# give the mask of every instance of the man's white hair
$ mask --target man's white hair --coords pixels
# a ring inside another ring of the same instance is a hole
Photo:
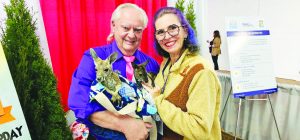
[[[128,8],[133,8],[139,11],[142,17],[141,21],[142,20],[144,24],[144,27],[142,28],[146,28],[148,22],[148,18],[145,11],[141,8],[134,4],[129,3],[125,3],[120,5],[114,10],[113,14],[112,12],[111,23],[116,20],[120,18],[122,10]],[[134,16],[136,15],[131,15]]]

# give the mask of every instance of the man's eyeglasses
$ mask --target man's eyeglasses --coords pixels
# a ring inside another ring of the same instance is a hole
[[[165,39],[166,33],[166,32],[172,37],[176,36],[178,35],[180,30],[179,27],[183,27],[184,26],[179,26],[175,24],[171,24],[173,25],[168,26],[167,31],[166,31],[163,29],[156,30],[155,35],[157,40],[160,41]]]

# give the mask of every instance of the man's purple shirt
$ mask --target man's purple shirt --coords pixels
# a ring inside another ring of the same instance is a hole
[[[89,50],[84,53],[84,54],[78,67],[75,71],[72,77],[72,81],[69,93],[68,104],[70,109],[74,111],[76,118],[87,119],[93,112],[107,110],[99,104],[95,102],[91,102],[89,97],[90,87],[92,83],[96,78],[95,67],[92,56],[90,54]],[[126,75],[126,63],[123,57],[122,53],[117,46],[115,41],[110,44],[101,47],[93,48],[96,52],[99,57],[104,60],[114,52],[117,52],[118,54],[116,61],[113,64],[113,70],[118,70],[124,78]],[[141,52],[141,51],[137,50],[134,54],[135,58],[134,63],[139,64],[149,60],[149,62],[146,67],[147,72],[151,72],[157,74],[159,70],[159,66],[157,62],[152,58]]]

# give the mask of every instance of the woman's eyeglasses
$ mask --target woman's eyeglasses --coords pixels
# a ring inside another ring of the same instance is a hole
[[[168,26],[167,31],[163,30],[165,29],[160,29],[155,31],[155,35],[157,40],[160,41],[165,39],[166,33],[167,32],[171,37],[177,36],[178,35],[180,30],[179,27],[183,27],[184,26],[179,26],[175,24],[171,24],[173,25]]]

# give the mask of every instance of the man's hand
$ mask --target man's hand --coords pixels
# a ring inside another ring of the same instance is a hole
[[[121,131],[125,136],[127,140],[145,140],[148,136],[148,129],[151,129],[152,127],[153,126],[149,123],[145,123],[144,121],[137,119],[131,117],[127,115],[122,115],[122,116],[119,123]]]
[[[118,131],[124,133],[125,136],[127,140],[145,140],[148,136],[148,130],[152,128],[152,125],[149,123],[147,123],[142,120],[133,118],[133,117],[126,115],[122,115],[118,114],[108,111],[99,111],[101,112],[96,112],[92,114],[90,118],[93,123],[102,127]]]

